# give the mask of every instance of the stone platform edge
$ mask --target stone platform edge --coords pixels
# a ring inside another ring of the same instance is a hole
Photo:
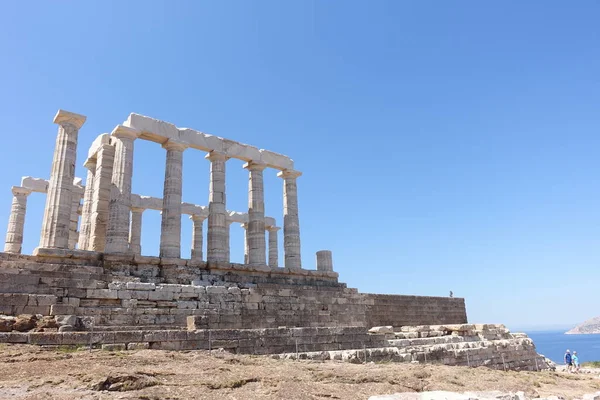
[[[41,248],[36,248],[32,255],[20,255],[0,252],[2,259],[20,259],[34,261],[44,261],[53,262],[67,260],[103,264],[108,267],[112,264],[140,264],[173,267],[191,267],[200,270],[215,270],[245,273],[259,273],[272,275],[305,277],[337,282],[339,276],[338,272],[301,269],[292,269],[279,267],[273,268],[266,265],[256,266],[245,264],[221,262],[210,262],[179,258],[170,258],[129,254],[114,254],[80,250],[72,250]]]
[[[208,350],[221,348],[235,353],[265,355],[300,351],[304,352],[311,351],[340,350],[383,347],[386,343],[385,335],[367,333],[366,327],[309,327],[287,328],[243,329],[165,330],[54,332],[21,332],[0,333],[0,343],[13,344],[27,344],[43,346],[99,346],[107,350],[127,350],[146,349],[169,350]]]

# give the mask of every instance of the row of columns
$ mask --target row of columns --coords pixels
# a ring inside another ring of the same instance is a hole
[[[45,248],[71,248],[78,238],[82,249],[115,253],[127,253],[138,250],[139,244],[130,234],[131,189],[133,166],[134,140],[139,136],[139,131],[123,126],[117,126],[111,134],[109,142],[103,144],[95,158],[85,163],[88,170],[83,206],[83,216],[79,238],[72,231],[71,213],[74,206],[73,185],[78,131],[87,117],[60,110],[54,120],[59,126],[49,185],[40,245]],[[187,146],[180,143],[168,141],[163,146],[166,151],[166,161],[160,248],[160,257],[179,258],[181,245],[181,213],[183,152]],[[227,155],[212,150],[206,157],[210,162],[210,181],[207,244],[207,262],[227,262],[229,258],[227,223],[225,178]],[[251,265],[267,265],[264,211],[264,191],[263,174],[266,164],[252,161],[244,165],[249,172],[248,222],[246,232],[247,263]],[[283,179],[285,267],[293,269],[301,269],[299,221],[296,178],[300,176],[301,172],[285,170],[277,175]],[[135,231],[141,230],[141,215],[134,211],[131,216]],[[273,260],[272,249],[277,247],[269,246],[269,265]],[[277,239],[269,230],[269,244]],[[194,228],[194,237],[201,238],[201,232]]]
[[[203,244],[204,238],[203,231],[204,221],[208,218],[204,215],[190,215],[193,225],[191,255],[191,259],[195,261],[203,261],[204,257],[203,252]],[[132,207],[131,212],[131,224],[129,240],[130,246],[130,251],[134,254],[141,255],[141,249],[142,215],[145,209],[138,207]],[[268,245],[268,252],[269,256],[267,265],[272,268],[278,268],[278,242],[277,233],[281,228],[274,226],[266,226],[263,219],[263,225],[269,236]],[[230,262],[230,244],[229,240],[230,234],[230,225],[236,221],[226,220],[224,240],[226,245],[226,261]],[[245,229],[244,241],[245,245],[244,256],[244,263],[248,264],[249,255],[248,248],[248,228],[249,224],[242,222],[241,227]]]

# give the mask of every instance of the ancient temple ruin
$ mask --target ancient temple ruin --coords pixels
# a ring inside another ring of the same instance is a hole
[[[25,177],[12,190],[13,198],[4,251],[0,255],[0,313],[9,328],[0,334],[0,343],[26,343],[42,345],[85,345],[119,349],[203,349],[219,347],[241,353],[266,354],[305,353],[307,358],[321,357],[342,358],[358,357],[359,353],[373,361],[388,359],[395,361],[433,361],[456,365],[484,365],[516,369],[536,369],[544,362],[527,336],[511,333],[502,325],[469,325],[463,298],[372,294],[362,293],[338,281],[339,274],[333,270],[332,253],[326,249],[316,253],[316,269],[302,268],[297,179],[302,175],[287,156],[132,113],[109,134],[99,135],[83,158],[78,153],[78,133],[87,117],[60,109],[54,118],[59,130],[49,179]],[[132,175],[136,140],[158,142],[165,150],[165,171],[163,199],[132,193]],[[210,164],[210,188],[208,204],[182,203],[182,163],[184,151],[202,151]],[[227,210],[225,175],[227,159],[242,159],[248,172],[248,210]],[[47,194],[39,245],[31,255],[21,255],[28,195],[34,192]],[[276,216],[265,216],[263,174],[266,168],[277,169],[283,185],[283,217],[280,225]],[[146,256],[141,247],[142,215],[148,209],[161,211],[160,256]],[[230,262],[230,226],[235,223],[244,227],[244,263]],[[189,215],[193,223],[193,242],[190,255],[181,253],[181,215]],[[25,314],[36,321],[30,331],[10,332],[10,318]],[[88,172],[85,181],[75,176],[75,164],[82,161]],[[278,235],[283,227],[284,264],[279,266]],[[206,254],[203,254],[203,223],[207,221]]]
[[[180,129],[170,124],[132,113],[124,124],[116,126],[111,134],[99,135],[89,150],[84,165],[88,171],[85,186],[74,175],[77,152],[78,132],[87,117],[60,110],[53,120],[59,127],[51,174],[49,181],[24,177],[20,186],[12,188],[14,197],[4,252],[21,253],[27,195],[34,191],[48,194],[38,254],[46,249],[82,250],[118,254],[141,254],[140,242],[142,213],[147,209],[159,209],[162,214],[160,258],[181,258],[181,214],[189,214],[194,224],[194,237],[191,260],[202,261],[202,228],[204,221],[208,221],[207,253],[206,262],[229,262],[229,225],[235,222],[240,223],[245,230],[245,264],[278,268],[278,228],[274,218],[264,217],[263,171],[267,168],[277,169],[283,181],[284,195],[284,233],[285,267],[291,269],[301,269],[300,236],[296,179],[302,174],[293,169],[293,161],[286,156],[189,129]],[[159,143],[166,151],[166,168],[163,199],[149,198],[131,193],[135,139],[147,140]],[[182,203],[182,174],[183,152],[187,149],[204,151],[210,163],[210,189],[208,205],[204,206]],[[243,160],[249,173],[248,213],[242,213],[226,210],[225,162],[232,158]],[[329,254],[325,252],[318,257],[328,269]],[[266,236],[268,231],[268,253]]]

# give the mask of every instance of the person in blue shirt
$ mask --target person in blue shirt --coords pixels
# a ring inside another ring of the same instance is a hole
[[[569,372],[571,372],[572,368],[572,357],[569,349],[567,349],[565,354],[564,359],[566,367],[566,371]]]
[[[579,372],[580,370],[580,365],[576,350],[575,352],[574,350],[572,358],[572,362],[574,369],[575,372]]]

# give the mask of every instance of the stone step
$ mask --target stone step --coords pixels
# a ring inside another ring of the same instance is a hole
[[[184,326],[164,325],[117,325],[113,326],[109,325],[98,325],[94,326],[93,330],[99,332],[108,331],[106,332],[127,331],[151,331],[156,330],[160,331],[165,330],[184,330],[188,329]]]

